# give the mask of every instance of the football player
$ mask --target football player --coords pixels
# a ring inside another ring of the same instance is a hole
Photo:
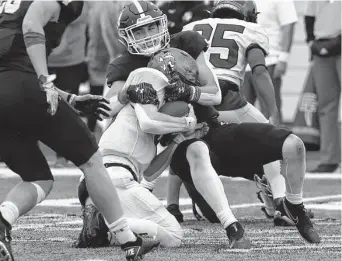
[[[107,114],[106,100],[99,96],[88,95],[84,96],[71,95],[56,88],[54,84],[55,75],[48,75],[47,56],[59,43],[66,26],[77,18],[81,13],[83,6],[83,1],[16,1],[0,1],[0,80],[1,84],[0,93],[0,156],[9,168],[21,177],[22,182],[18,184],[9,192],[0,206],[0,260],[13,260],[10,242],[11,225],[20,217],[46,198],[51,190],[53,183],[53,176],[46,160],[38,146],[38,141],[42,141],[60,155],[71,161],[82,170],[88,182],[89,191],[96,205],[102,212],[110,229],[115,235],[126,255],[127,260],[140,260],[141,256],[149,251],[160,243],[152,240],[143,240],[131,231],[123,215],[123,211],[115,189],[103,164],[95,139],[79,116],[77,110],[100,117]]]
[[[194,177],[192,172],[198,167],[188,160],[188,144],[203,144],[203,140],[207,144],[212,164],[219,175],[243,177],[252,180],[255,172],[260,175],[264,174],[263,165],[281,159],[281,174],[285,177],[286,187],[285,197],[277,201],[276,210],[289,218],[296,226],[301,236],[310,243],[319,243],[320,239],[303,205],[302,192],[306,166],[305,159],[305,148],[303,142],[296,136],[289,131],[266,123],[233,123],[227,124],[213,118],[208,123],[210,127],[209,133],[201,139],[193,139],[182,142],[176,149],[172,158],[170,167],[174,173],[180,177],[185,184],[191,197],[199,207],[204,215],[221,220],[215,200],[209,195],[210,190],[202,190],[195,180],[200,179],[208,188],[208,178]],[[230,12],[241,20],[249,18],[241,5],[234,1],[220,1],[214,8],[213,15],[224,15]],[[264,62],[264,55],[260,46],[252,45],[247,54],[247,58],[254,73],[263,73],[266,68]],[[173,100],[181,100],[191,102],[183,92],[176,93],[174,89],[170,89],[171,95],[166,91],[166,98]],[[221,84],[234,87],[234,76],[223,74],[228,78],[233,80]],[[205,161],[205,155],[198,153],[197,161]],[[263,80],[271,86],[269,75],[265,74]],[[221,37],[225,32],[221,27]],[[185,89],[193,87],[182,85]],[[154,168],[153,161],[150,168]],[[145,173],[150,174],[148,168]],[[215,189],[213,185],[211,191]],[[225,106],[224,101],[221,105]]]
[[[205,54],[218,78],[222,94],[222,103],[215,108],[220,112],[219,120],[229,123],[252,122],[256,122],[267,123],[268,121],[261,112],[248,102],[240,91],[240,87],[243,81],[245,72],[246,65],[249,64],[253,66],[253,72],[252,76],[260,92],[260,96],[268,106],[270,123],[278,123],[278,115],[274,92],[274,88],[268,72],[264,66],[265,62],[264,58],[268,53],[268,37],[265,32],[257,23],[257,10],[254,1],[217,1],[211,13],[212,18],[205,19],[188,24],[184,26],[183,31],[191,30],[196,31],[205,37],[209,44],[209,47]],[[274,217],[274,225],[293,225],[292,222],[278,211],[275,214],[275,206],[279,203],[278,201],[285,196],[285,181],[283,177],[280,173],[280,163],[277,161],[264,166],[265,177],[261,180],[258,176],[255,177],[258,187],[262,189],[258,194],[259,199],[266,204],[262,208],[267,217]],[[178,219],[182,220],[182,215],[179,209],[178,203],[179,199],[179,191],[181,183],[176,176],[170,175],[168,180],[169,188],[167,196],[168,202],[168,209],[175,214]]]
[[[127,48],[127,52],[117,58],[109,65],[107,83],[112,87],[106,95],[110,97],[112,113],[113,117],[129,102],[126,90],[121,91],[130,73],[134,70],[141,67],[146,67],[152,55],[161,50],[167,47],[177,48],[185,51],[195,60],[199,71],[198,79],[198,84],[187,85],[181,80],[175,82],[165,90],[165,96],[173,97],[182,92],[190,101],[203,105],[218,105],[221,101],[221,92],[215,75],[209,65],[204,53],[207,47],[207,43],[205,39],[196,32],[191,31],[178,33],[170,37],[167,28],[167,20],[165,15],[161,12],[157,6],[150,2],[146,1],[132,1],[132,3],[126,6],[120,15],[118,23],[119,34]],[[227,233],[230,247],[239,248],[250,248],[250,241],[244,237],[244,230],[233,214],[229,206],[222,183],[210,162],[208,147],[201,141],[187,145],[187,159],[196,167],[191,173],[194,177],[196,187],[205,197],[209,201],[214,202],[216,212],[223,226]],[[171,71],[167,64],[164,70]],[[91,220],[84,222],[90,224]],[[208,180],[204,184],[202,180]],[[84,198],[80,194],[80,199]],[[199,154],[202,155],[199,159]]]

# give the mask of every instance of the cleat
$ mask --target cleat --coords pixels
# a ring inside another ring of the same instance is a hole
[[[166,207],[166,208],[176,219],[179,223],[180,223],[184,222],[183,215],[180,211],[179,207],[180,206],[176,204],[172,204]]]
[[[261,209],[265,214],[267,218],[272,218],[274,217],[275,207],[273,200],[273,196],[271,188],[269,183],[264,174],[261,180],[259,176],[255,174],[254,179],[256,183],[257,188],[261,190],[257,193],[257,195],[258,199],[265,205],[261,207]]]
[[[245,233],[243,228],[241,224],[238,222],[234,222],[226,228],[227,235],[229,239],[229,248],[234,249],[250,249],[251,247],[251,243],[249,239],[245,237]]]
[[[106,247],[110,245],[110,241],[108,238],[108,234],[109,230],[105,222],[103,215],[97,210],[95,206],[91,205],[86,205],[82,210],[83,227],[78,239],[73,246],[77,248],[87,248],[102,247]]]
[[[12,239],[11,236],[11,227],[6,220],[2,217],[1,212],[0,213],[0,261],[14,261],[13,255],[12,253],[11,244],[10,244]]]
[[[314,228],[312,223],[305,208],[303,203],[301,204],[295,205],[288,202],[286,198],[283,201],[283,207],[285,211],[287,216],[293,221],[298,230],[300,234],[307,242],[312,243],[320,243],[320,238],[318,234]]]
[[[274,225],[277,226],[295,226],[294,222],[288,217],[284,209],[283,204],[284,198],[278,198],[274,200],[276,208],[275,207],[274,221]]]
[[[153,249],[157,248],[160,244],[160,242],[150,237],[143,237],[135,235],[137,236],[137,240],[134,242],[128,242],[122,245],[121,244],[121,249],[125,252],[127,261],[137,261],[142,260],[145,254],[152,251]]]

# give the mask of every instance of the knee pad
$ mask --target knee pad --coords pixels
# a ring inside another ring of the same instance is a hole
[[[85,179],[82,179],[79,184],[78,189],[78,197],[80,202],[83,207],[85,206],[86,199],[90,196],[89,195],[87,188]]]
[[[38,204],[42,202],[46,197],[47,196],[44,190],[41,186],[34,182],[29,182],[33,185],[34,185],[37,191],[37,200],[36,204]]]

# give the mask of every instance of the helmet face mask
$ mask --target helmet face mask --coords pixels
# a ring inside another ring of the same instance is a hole
[[[128,51],[133,54],[138,55],[151,56],[156,52],[166,47],[170,41],[170,37],[167,26],[167,17],[153,4],[149,2],[138,2],[136,1],[125,7],[121,13],[118,22],[118,31],[123,43],[126,45]]]

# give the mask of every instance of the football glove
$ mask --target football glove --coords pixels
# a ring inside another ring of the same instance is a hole
[[[199,87],[190,85],[180,80],[177,81],[165,87],[165,100],[168,101],[174,101],[178,100],[179,101],[192,102],[196,102],[200,99],[201,91]]]
[[[72,96],[72,97],[69,102],[74,108],[83,114],[87,116],[87,115],[91,115],[95,116],[98,120],[102,121],[103,120],[102,116],[106,117],[110,116],[109,112],[111,111],[110,107],[106,105],[110,104],[108,100],[101,96],[87,94],[87,95],[76,96]]]
[[[57,89],[53,82],[56,78],[56,77],[55,73],[51,75],[40,75],[38,79],[41,88],[46,94],[46,100],[49,105],[47,112],[52,116],[57,112],[59,101],[59,94]]]
[[[130,85],[127,89],[128,98],[131,102],[135,103],[146,104],[152,104],[158,106],[159,102],[156,91],[150,83],[143,82],[135,85]]]

